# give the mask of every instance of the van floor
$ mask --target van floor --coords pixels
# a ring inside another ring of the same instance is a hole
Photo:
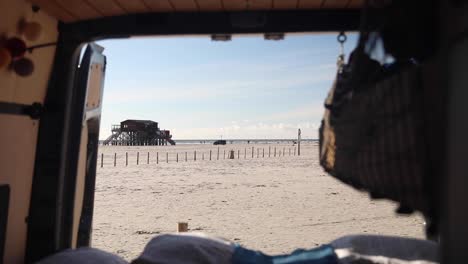
[[[424,238],[423,218],[419,215],[398,216],[393,213],[397,206],[393,202],[369,200],[367,193],[359,192],[326,175],[318,164],[318,146],[316,142],[301,143],[301,156],[294,155],[294,145],[274,142],[270,144],[228,144],[224,146],[217,146],[200,144],[191,145],[137,147],[115,146],[101,146],[99,150],[92,246],[120,255],[128,260],[137,257],[151,237],[161,234],[175,232],[178,222],[188,222],[189,232],[202,232],[222,237],[245,246],[273,254],[287,253],[297,248],[311,248],[348,234],[381,234]],[[223,159],[228,156],[229,150],[234,150],[234,159]],[[101,152],[105,157],[101,169]],[[128,166],[124,163],[128,152]],[[116,165],[114,168],[114,155],[116,155]],[[184,159],[187,152],[187,163]],[[209,161],[210,149],[212,153]],[[252,159],[252,146],[254,150]]]

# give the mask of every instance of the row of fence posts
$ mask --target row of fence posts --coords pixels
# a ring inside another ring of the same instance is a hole
[[[283,152],[279,151],[278,153],[275,146],[273,152],[273,157],[279,156],[280,157],[282,152],[284,157],[286,152],[286,147],[283,147]],[[265,148],[262,148],[262,154],[260,155],[260,148],[257,148],[256,154],[256,158],[261,158],[259,157],[265,158]],[[117,153],[114,153],[114,157],[113,164],[115,168],[117,165]],[[140,161],[140,154],[141,153],[137,152],[136,161],[136,165],[139,165]],[[104,155],[105,154],[101,153],[101,169],[104,165]],[[128,151],[125,154],[125,166],[128,166]],[[150,165],[150,152],[147,152],[147,156],[146,163]],[[267,157],[272,157],[271,145],[268,149]],[[255,151],[255,147],[252,147],[251,153],[251,157],[253,160]],[[218,161],[220,158],[220,150],[218,147],[216,158]],[[156,164],[159,164],[159,152],[156,152]],[[197,150],[194,151],[193,160],[196,161],[197,159]],[[170,153],[166,152],[166,163],[169,163],[169,154]],[[247,159],[247,147],[244,150],[244,159]],[[176,162],[179,163],[179,154],[177,151],[176,156]],[[209,160],[212,160],[212,149],[209,152]],[[223,159],[226,159],[226,150],[223,150]],[[240,159],[240,150],[237,150],[237,159]],[[189,161],[188,160],[188,156],[186,151],[185,154],[185,162]],[[296,156],[296,148],[294,146],[293,155]],[[289,157],[291,155],[291,148],[288,148]],[[204,152],[202,152],[202,160],[204,160]]]

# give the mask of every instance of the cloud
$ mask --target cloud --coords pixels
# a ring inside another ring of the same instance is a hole
[[[297,137],[298,128],[300,128],[302,132],[303,138],[311,138],[316,139],[318,135],[318,131],[319,123],[313,122],[283,123],[281,122],[268,124],[259,122],[257,123],[248,122],[250,123],[240,122],[245,124],[242,125],[237,123],[222,127],[209,127],[187,128],[177,128],[171,129],[175,139],[216,139],[221,137],[225,139],[292,139]]]
[[[235,71],[239,71],[245,73],[251,72],[260,73],[266,73],[276,71],[280,71],[303,68],[310,69],[321,69],[333,67],[336,67],[336,63],[327,64],[317,63],[317,58],[332,58],[332,62],[335,59],[337,50],[334,48],[322,49],[316,49],[288,50],[287,52],[275,53],[274,56],[268,55],[261,56],[257,55],[251,58],[228,59],[224,58],[218,60],[192,65],[188,65],[183,67],[179,67],[175,70],[179,73],[186,72],[201,74],[220,70]],[[299,62],[298,58],[311,58],[307,63],[297,63]],[[170,74],[175,72],[169,68],[166,68],[165,74]]]
[[[288,120],[286,121],[301,120],[311,120],[315,121],[320,120],[323,115],[324,111],[323,103],[319,102],[313,102],[306,104],[288,111],[284,112],[277,113],[262,117],[262,120],[269,121]]]
[[[254,93],[258,95],[277,92],[296,87],[306,86],[316,84],[322,82],[332,82],[334,75],[320,71],[315,72],[297,73],[291,73],[279,76],[277,75],[257,76],[254,78],[246,78],[240,77],[224,80],[202,80],[194,82],[181,81],[163,82],[159,84],[155,83],[150,85],[146,84],[141,86],[129,88],[114,89],[104,94],[104,103],[108,105],[112,104],[129,103],[154,102],[162,100],[168,101],[215,99],[222,97],[227,98],[236,98],[250,96]]]

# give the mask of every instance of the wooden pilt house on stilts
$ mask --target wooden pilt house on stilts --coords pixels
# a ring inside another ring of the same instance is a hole
[[[105,145],[124,145],[135,146],[166,145],[168,144],[175,145],[169,130],[159,130],[158,123],[150,120],[133,120],[129,119],[121,122],[120,125],[112,125],[112,134],[102,143]]]

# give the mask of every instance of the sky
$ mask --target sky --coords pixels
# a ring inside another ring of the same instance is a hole
[[[301,128],[303,138],[312,139],[319,137],[317,132],[323,112],[323,103],[336,73],[336,61],[340,51],[340,47],[336,40],[337,34],[312,34],[310,35],[286,35],[283,41],[265,41],[261,35],[245,36],[234,36],[229,42],[211,41],[209,36],[193,37],[137,38],[99,41],[99,45],[103,46],[107,61],[100,135],[101,140],[107,138],[110,134],[111,125],[127,119],[143,119],[157,121],[161,128],[171,130],[174,139],[284,139],[297,137],[297,129]],[[350,35],[345,45],[346,55],[356,45],[356,35]]]

